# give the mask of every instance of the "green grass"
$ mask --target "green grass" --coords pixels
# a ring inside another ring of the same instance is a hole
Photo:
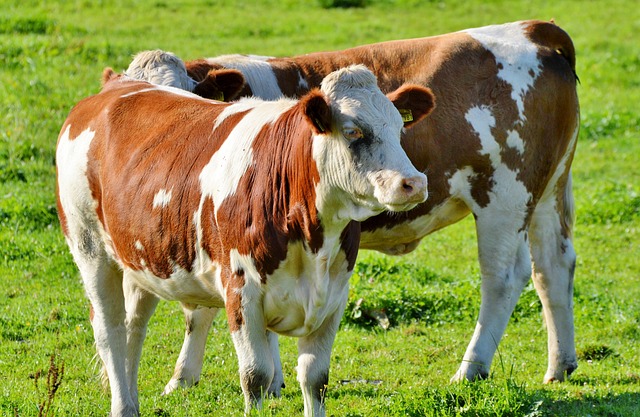
[[[50,406],[50,416],[107,416],[110,396],[100,388],[86,301],[79,277],[61,235],[55,211],[55,144],[58,131],[70,108],[82,98],[98,91],[101,72],[106,65],[122,71],[136,51],[153,48],[169,49],[185,59],[239,52],[285,55],[344,48],[377,41],[433,35],[476,26],[531,18],[554,19],[572,35],[576,47],[583,126],[573,167],[577,214],[575,241],[579,258],[575,287],[576,341],[581,365],[568,383],[542,385],[546,365],[546,332],[542,324],[540,305],[532,286],[526,287],[495,358],[490,380],[474,384],[449,385],[471,335],[479,306],[479,279],[473,222],[470,218],[425,239],[415,252],[397,259],[366,251],[360,255],[345,318],[334,348],[327,404],[329,416],[640,416],[640,171],[636,162],[640,149],[640,52],[638,45],[640,10],[631,1],[461,1],[369,0],[360,8],[322,8],[321,2],[261,0],[253,2],[133,0],[52,2],[4,0],[0,17],[0,292],[0,416],[36,416],[47,401],[46,374],[50,374],[52,354],[57,365],[65,364],[60,386]],[[150,325],[141,366],[140,388],[143,416],[242,415],[243,404],[233,347],[223,317],[217,318],[209,341],[200,385],[163,398],[159,394],[170,377],[182,342],[183,316],[177,304],[161,303]],[[258,416],[300,416],[303,402],[295,377],[296,340],[281,338],[286,386],[282,398],[269,401]],[[392,326],[384,331],[367,312],[384,309]]]

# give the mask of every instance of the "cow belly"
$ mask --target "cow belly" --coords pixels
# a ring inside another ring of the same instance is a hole
[[[265,319],[268,329],[282,335],[297,337],[304,337],[314,332],[332,315],[343,308],[348,295],[348,275],[341,277],[334,277],[332,283],[328,287],[326,293],[313,287],[310,283],[303,278],[296,280],[292,280],[286,285],[273,285],[264,292],[264,307]]]
[[[137,271],[125,269],[126,277],[142,288],[164,299],[208,307],[224,308],[225,304],[221,291],[218,277],[219,273],[216,268],[201,274],[194,274],[177,268],[175,272],[167,279],[162,279],[154,275],[148,271]]]
[[[442,204],[435,207],[428,213],[411,220],[388,227],[383,226],[373,230],[363,231],[360,243],[360,248],[375,250],[391,255],[400,255],[408,253],[415,249],[417,245],[423,237],[431,233],[456,222],[460,220],[469,214],[469,210],[465,204],[459,200],[455,199],[449,199]]]

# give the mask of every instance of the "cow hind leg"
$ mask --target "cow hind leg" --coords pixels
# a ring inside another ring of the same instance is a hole
[[[195,385],[199,382],[204,359],[207,336],[213,321],[220,309],[200,307],[194,309],[190,306],[183,305],[186,327],[183,345],[172,377],[165,387],[162,395],[167,395],[179,388],[185,388]],[[284,388],[284,378],[282,370],[277,334],[268,331],[268,339],[275,366],[274,377],[268,391],[269,396],[280,397],[282,388]]]
[[[524,215],[513,216],[492,214],[477,216],[476,221],[480,266],[482,278],[481,291],[481,305],[476,327],[461,364],[452,381],[483,379],[489,376],[492,360],[516,304],[524,287],[531,277],[531,261],[526,231],[522,230]]]
[[[207,336],[213,321],[219,310],[218,308],[193,308],[192,306],[183,304],[182,306],[185,317],[185,323],[186,327],[185,332],[184,342],[171,379],[164,388],[163,395],[169,394],[179,387],[185,388],[197,384],[199,381],[203,365]]]
[[[127,277],[127,272],[125,272],[123,286],[125,297],[127,338],[127,373],[130,391],[131,396],[137,408],[139,408],[137,385],[139,364],[141,356],[143,344],[147,331],[147,325],[150,318],[154,312],[159,300],[157,296],[146,291],[134,284],[132,280]]]
[[[533,281],[543,307],[543,313],[548,333],[548,367],[544,380],[545,382],[562,381],[578,367],[574,341],[573,306],[573,282],[576,257],[571,237],[571,215],[563,212],[571,209],[572,201],[569,183],[564,201],[559,208],[555,196],[549,198],[540,202],[533,215],[530,232],[533,263]]]
[[[125,310],[122,273],[117,266],[110,261],[96,234],[86,231],[77,239],[69,238],[70,248],[81,274],[87,295],[92,307],[92,316],[91,321],[97,350],[108,376],[111,395],[111,417],[129,417],[138,415],[138,409],[131,395],[128,382],[126,368],[127,344],[127,333],[125,323]]]

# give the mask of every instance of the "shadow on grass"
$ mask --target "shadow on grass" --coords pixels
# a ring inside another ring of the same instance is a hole
[[[533,392],[532,396],[542,398],[534,404],[535,412],[530,412],[529,416],[580,416],[603,417],[619,417],[636,416],[640,415],[640,393],[600,394],[583,394],[577,393],[575,398],[564,398],[560,399],[552,398],[548,391],[542,390]]]
[[[330,388],[327,395],[331,398],[344,402],[349,402],[357,398],[365,398],[371,407],[369,411],[359,410],[351,410],[350,416],[368,416],[383,412],[385,416],[417,416],[426,417],[431,416],[490,417],[545,417],[549,416],[566,417],[580,416],[603,417],[623,417],[640,415],[640,393],[610,393],[610,387],[603,385],[587,385],[584,390],[562,389],[576,384],[559,385],[555,388],[542,388],[530,389],[509,379],[496,378],[484,381],[440,386],[402,387],[392,387],[381,381],[353,381],[353,383],[338,383]],[[627,382],[632,385],[637,385],[632,381]]]

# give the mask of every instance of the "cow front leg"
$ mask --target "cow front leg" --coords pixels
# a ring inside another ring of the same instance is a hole
[[[574,338],[573,305],[573,284],[576,256],[571,238],[571,215],[558,210],[555,196],[545,201],[539,203],[533,216],[530,233],[533,262],[533,281],[543,307],[543,311],[548,333],[548,368],[543,382],[562,381],[578,367]],[[573,205],[571,193],[568,189],[568,201],[564,201],[565,205]],[[570,218],[564,221],[564,215]]]
[[[200,378],[204,358],[207,336],[213,321],[220,309],[214,308],[196,307],[183,304],[182,306],[185,317],[185,333],[183,345],[172,377],[165,387],[162,395],[166,395],[172,392],[179,387],[187,387],[192,386],[198,383]]]
[[[252,408],[261,409],[263,401],[267,394],[274,375],[274,365],[266,329],[262,304],[257,296],[256,300],[247,297],[240,300],[240,291],[232,290],[227,292],[226,312],[232,339],[237,353],[241,386],[245,399],[245,415],[249,414]],[[243,296],[248,293],[243,291]]]
[[[146,336],[148,323],[156,308],[159,300],[158,297],[137,286],[125,271],[124,276],[123,286],[125,301],[126,315],[127,343],[127,362],[126,366],[130,392],[133,401],[137,409],[139,408],[137,384],[139,365],[144,340]]]
[[[481,274],[482,275],[480,312],[474,333],[465,353],[462,363],[452,381],[481,379],[488,377],[493,357],[506,328],[510,317],[522,291],[531,276],[531,261],[526,231],[518,231],[522,226],[522,222],[509,222],[505,216],[494,216],[478,217],[476,222],[478,239],[478,246]]]
[[[325,395],[328,385],[331,351],[342,315],[343,309],[341,309],[328,317],[321,327],[311,334],[300,338],[298,342],[298,355],[297,378],[301,386],[304,402],[304,417],[325,417]]]

